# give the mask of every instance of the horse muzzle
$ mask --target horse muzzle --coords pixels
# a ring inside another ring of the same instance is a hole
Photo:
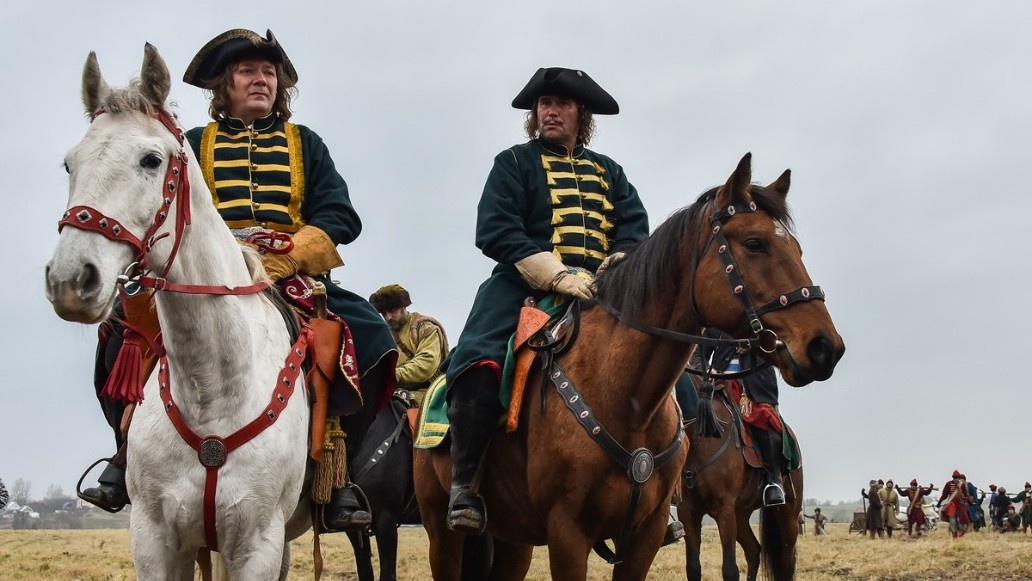
[[[46,269],[45,284],[46,295],[58,317],[68,321],[90,324],[100,322],[108,316],[113,300],[113,293],[105,295],[101,290],[100,277],[96,268],[90,264],[85,264],[72,276],[61,276],[49,264]]]

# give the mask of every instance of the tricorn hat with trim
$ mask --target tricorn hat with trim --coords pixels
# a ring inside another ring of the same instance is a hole
[[[188,66],[183,78],[184,82],[200,88],[206,88],[206,83],[221,74],[227,65],[249,55],[258,55],[282,65],[284,78],[289,86],[295,85],[298,77],[295,69],[270,29],[264,38],[251,30],[243,29],[232,29],[215,37],[201,48]]]
[[[369,301],[379,313],[385,313],[396,309],[410,306],[412,303],[408,291],[400,285],[396,284],[392,284],[381,287],[370,296]]]
[[[518,109],[531,110],[535,108],[538,97],[548,95],[571,98],[591,110],[593,114],[610,115],[619,114],[619,105],[611,95],[603,89],[583,71],[558,67],[539,69],[512,102],[512,106]]]

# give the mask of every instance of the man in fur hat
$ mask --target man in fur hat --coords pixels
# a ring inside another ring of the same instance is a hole
[[[514,333],[521,304],[528,295],[538,300],[554,292],[580,300],[592,299],[591,279],[570,271],[575,267],[593,274],[609,265],[649,233],[647,213],[620,165],[608,157],[587,149],[595,128],[594,114],[618,114],[618,103],[583,71],[556,67],[539,69],[511,103],[514,108],[527,110],[525,129],[530,141],[510,147],[496,156],[478,207],[476,246],[497,263],[490,278],[481,285],[458,343],[446,363],[448,387],[448,416],[451,423],[452,487],[447,519],[449,529],[478,534],[487,525],[483,499],[470,488],[502,410],[499,404],[500,376],[510,336]]]
[[[933,491],[933,487],[920,487],[916,478],[910,481],[910,486],[906,489],[902,489],[897,486],[895,488],[896,492],[901,496],[909,499],[909,505],[907,511],[907,515],[908,537],[913,536],[916,530],[916,536],[920,537],[922,535],[926,521],[923,506],[924,498]]]
[[[879,496],[882,506],[882,519],[883,529],[888,537],[891,538],[893,531],[897,525],[897,514],[899,503],[899,496],[895,489],[893,480],[889,479],[883,485],[879,479]]]
[[[942,511],[943,518],[948,520],[950,533],[952,538],[959,538],[965,535],[970,524],[970,517],[968,507],[974,499],[970,497],[966,483],[966,477],[956,469],[952,474],[952,479],[943,486],[942,493],[936,506],[947,505]]]
[[[390,328],[399,350],[396,371],[398,387],[409,391],[415,403],[421,403],[429,385],[439,375],[438,368],[448,353],[448,342],[443,326],[433,318],[414,311],[410,312],[408,308],[412,303],[409,292],[401,285],[391,284],[380,288],[370,296],[369,302],[381,313]]]

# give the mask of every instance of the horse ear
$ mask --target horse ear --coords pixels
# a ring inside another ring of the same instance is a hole
[[[152,104],[162,108],[170,92],[171,84],[170,74],[165,62],[153,45],[146,43],[143,65],[141,71],[141,92]]]
[[[91,51],[84,66],[82,78],[82,99],[87,114],[92,122],[101,108],[104,101],[110,92],[110,88],[102,77],[98,61],[95,52]]]
[[[778,193],[782,197],[786,197],[789,190],[791,171],[790,169],[786,169],[777,179],[768,186],[768,188],[773,190]]]
[[[744,155],[735,171],[729,178],[725,184],[718,192],[716,197],[717,207],[723,208],[729,206],[737,201],[743,202],[747,202],[751,201],[750,189],[751,185],[751,152]]]

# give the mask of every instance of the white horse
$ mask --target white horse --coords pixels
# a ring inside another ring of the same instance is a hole
[[[308,501],[300,502],[305,474],[309,411],[303,375],[290,369],[304,345],[294,344],[279,309],[256,281],[265,277],[255,254],[243,252],[214,207],[200,170],[165,104],[171,84],[168,68],[154,47],[147,44],[140,79],[113,91],[101,77],[95,54],[90,53],[83,71],[82,99],[91,122],[85,136],[64,158],[70,181],[69,206],[54,255],[46,266],[46,293],[56,313],[66,321],[100,323],[112,313],[120,277],[142,261],[144,286],[158,287],[155,298],[166,358],[144,388],[145,400],[137,407],[128,436],[127,489],[132,500],[131,545],[138,579],[193,579],[194,560],[200,548],[217,548],[232,579],[273,579],[281,576],[289,558],[285,541],[310,527]],[[236,447],[223,440],[257,419],[258,434]],[[169,391],[159,393],[159,376],[169,381]],[[178,429],[170,419],[177,408],[182,420]],[[197,437],[192,446],[182,434],[191,432]],[[215,491],[206,496],[206,481]]]

